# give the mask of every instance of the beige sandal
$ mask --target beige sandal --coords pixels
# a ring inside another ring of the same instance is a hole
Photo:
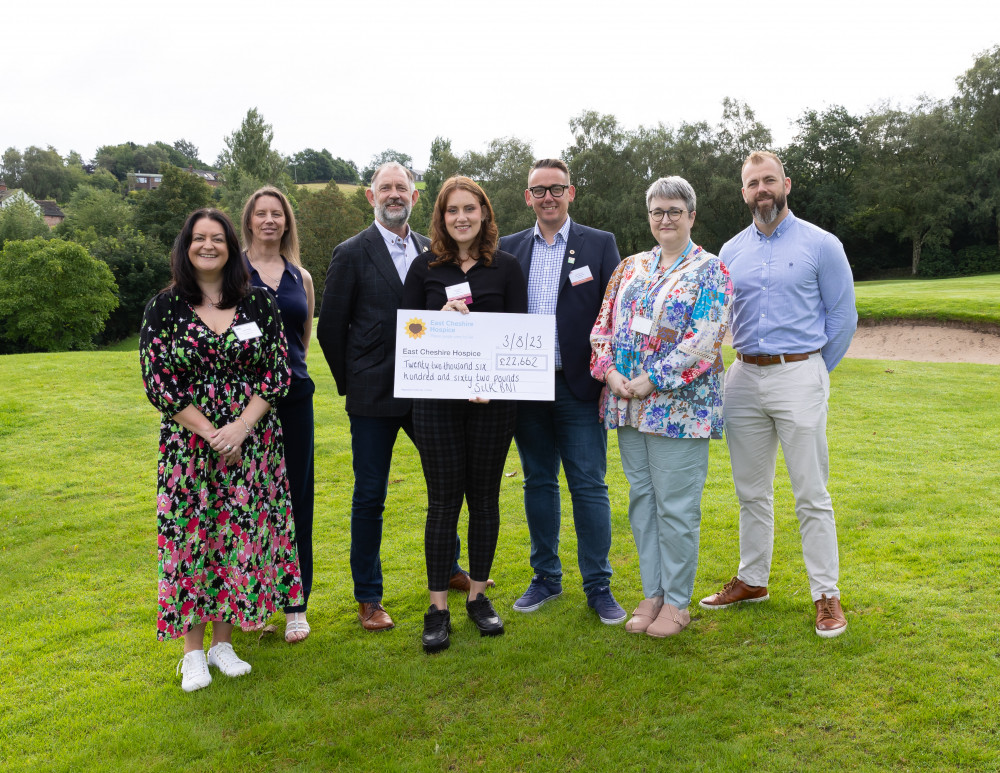
[[[664,604],[656,618],[646,629],[646,634],[660,639],[680,633],[690,622],[690,615],[687,609],[681,610],[670,604]]]
[[[626,631],[636,633],[643,633],[656,618],[663,604],[663,596],[659,596],[651,598],[645,599],[637,606],[625,627]]]

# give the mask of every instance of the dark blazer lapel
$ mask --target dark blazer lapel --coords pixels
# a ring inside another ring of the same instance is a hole
[[[402,297],[403,285],[389,252],[383,237],[374,222],[366,232],[367,247],[366,251],[373,264],[386,280],[397,296]]]
[[[534,229],[527,229],[520,238],[513,239],[510,244],[510,251],[517,259],[521,267],[526,278],[530,276],[530,270],[533,246],[534,234]]]
[[[564,259],[562,265],[559,285],[560,291],[566,284],[570,272],[586,264],[586,260],[582,257],[585,240],[585,236],[577,226],[575,222],[571,222]],[[571,264],[570,259],[576,259]]]

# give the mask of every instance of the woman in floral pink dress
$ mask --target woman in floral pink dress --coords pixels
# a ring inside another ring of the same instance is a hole
[[[301,602],[302,592],[279,425],[270,404],[286,392],[290,381],[284,337],[274,298],[265,290],[251,287],[235,231],[226,214],[206,208],[189,216],[171,251],[172,283],[146,306],[141,332],[140,355],[146,395],[163,416],[160,433],[157,502],[159,585],[157,636],[160,640],[184,637],[185,654],[180,666],[184,691],[198,690],[211,684],[210,665],[232,677],[250,672],[251,666],[236,655],[232,646],[232,627],[259,628],[276,609]],[[204,638],[208,622],[212,623],[212,644],[206,656]]]

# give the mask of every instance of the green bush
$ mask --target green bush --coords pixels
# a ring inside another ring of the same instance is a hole
[[[142,233],[130,227],[125,227],[118,230],[116,235],[99,239],[90,246],[90,254],[106,263],[111,270],[118,288],[118,306],[111,314],[103,332],[99,337],[98,344],[116,341],[134,334],[138,331],[146,303],[170,281],[170,264],[166,249],[158,242],[148,238]]]
[[[92,349],[94,336],[101,332],[110,313],[118,304],[115,280],[107,264],[94,258],[80,245],[60,239],[47,240],[37,237],[31,240],[6,242],[0,255],[0,353],[81,349]]]

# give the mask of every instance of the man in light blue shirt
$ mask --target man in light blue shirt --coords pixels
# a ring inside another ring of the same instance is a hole
[[[857,325],[852,273],[841,242],[831,234],[794,216],[786,204],[791,184],[778,157],[768,152],[753,152],[742,167],[742,195],[753,216],[753,224],[726,243],[719,253],[733,280],[732,331],[737,358],[726,375],[723,412],[735,486],[740,505],[740,565],[737,575],[719,592],[699,602],[704,609],[722,609],[741,603],[766,601],[773,546],[773,490],[778,444],[782,447],[796,503],[805,562],[816,612],[815,633],[827,639],[845,632],[847,624],[840,602],[838,546],[832,501],[826,488],[829,467],[826,432],[829,374],[846,354]]]

